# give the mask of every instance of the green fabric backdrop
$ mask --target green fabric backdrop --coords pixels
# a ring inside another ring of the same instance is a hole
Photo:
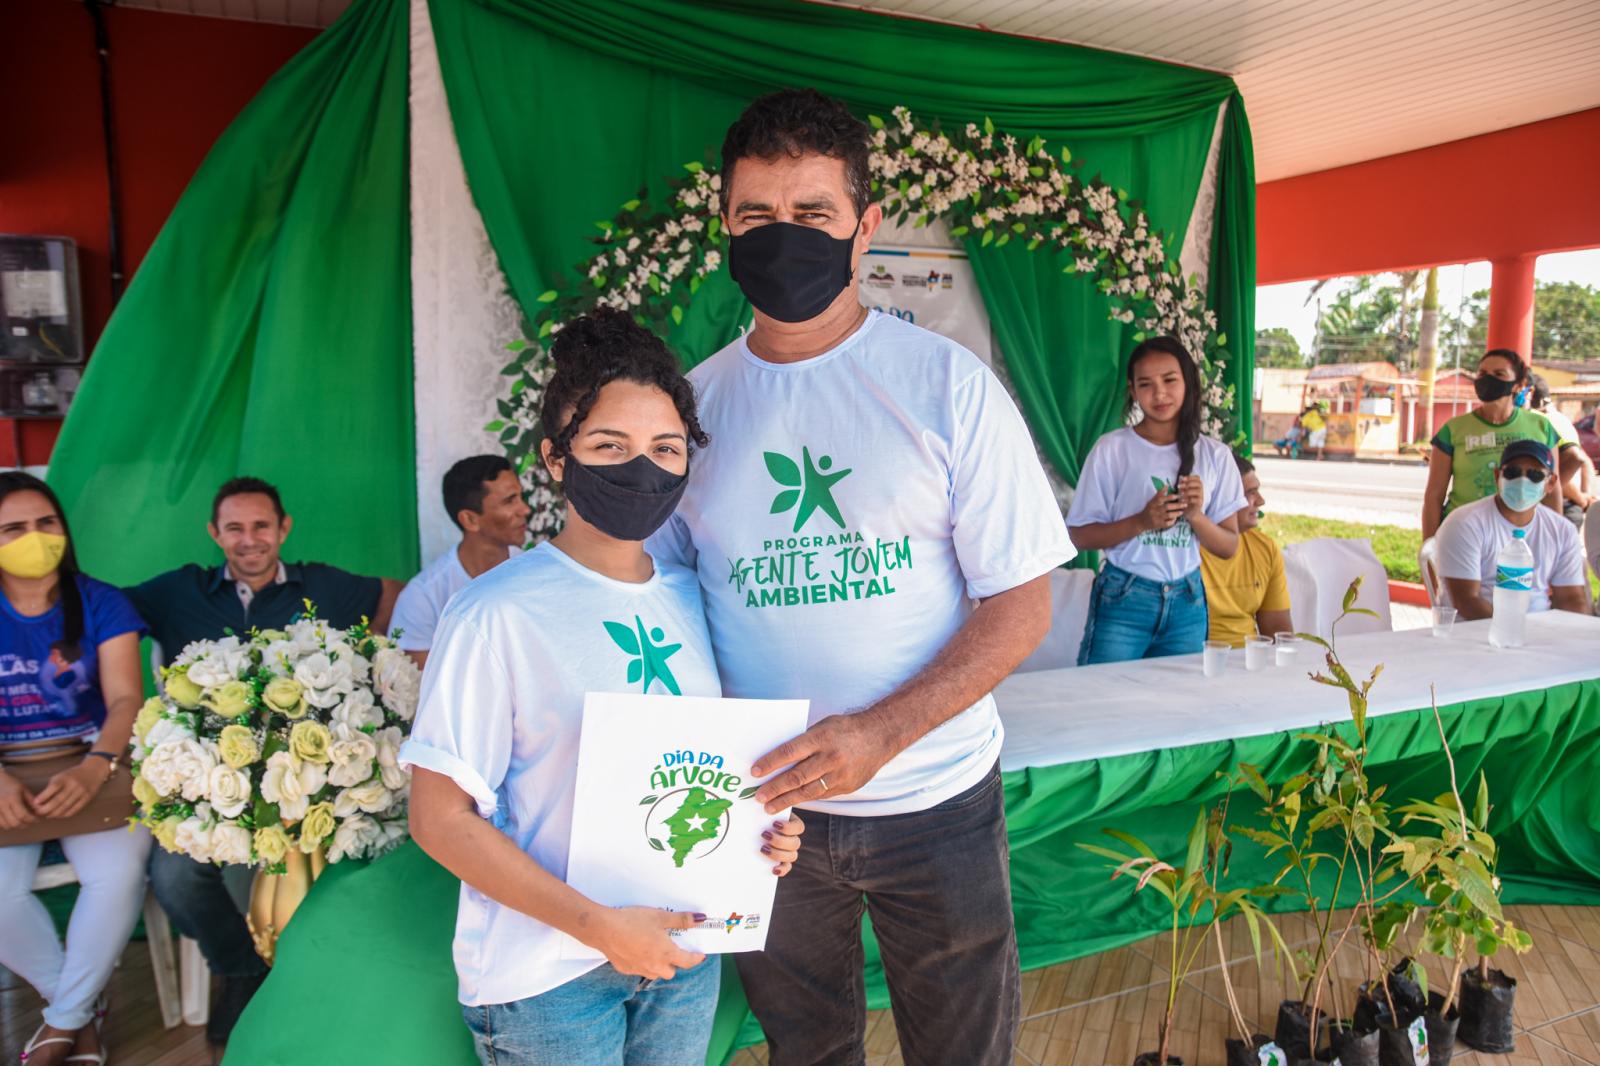
[[[294,1066],[307,1061],[427,1063],[431,1066],[471,1066],[475,1061],[457,1004],[450,956],[458,883],[411,844],[372,865],[335,865],[316,887],[279,944],[279,962],[231,1041],[226,1066]],[[1018,771],[1004,775],[1015,915],[1023,967],[1035,968],[1099,952],[1160,932],[1166,925],[1154,892],[1135,896],[1125,881],[1109,882],[1101,862],[1076,848],[1078,842],[1103,842],[1102,827],[1119,828],[1146,839],[1157,852],[1177,862],[1197,809],[1222,795],[1217,774],[1251,761],[1276,785],[1310,765],[1315,751],[1296,731]],[[1600,759],[1600,680],[1443,707],[1441,712],[1463,782],[1487,772],[1495,807],[1489,824],[1503,849],[1500,868],[1507,902],[1600,905],[1600,795],[1591,784]],[[1369,771],[1394,799],[1430,798],[1448,789],[1448,772],[1429,708],[1374,718]],[[709,1064],[717,1066],[733,1048],[761,1039],[728,967]],[[1276,866],[1241,838],[1233,855],[1230,886],[1264,883]],[[304,1025],[324,1005],[329,989],[338,989],[340,1017],[384,1019],[382,1026]],[[869,1006],[888,1005],[874,944],[868,943]],[[1236,820],[1246,820],[1256,804],[1246,791],[1232,807]]]
[[[148,253],[97,347],[50,463],[50,477],[71,520],[80,560],[95,577],[125,584],[192,560],[221,560],[205,531],[212,496],[222,481],[242,473],[277,482],[297,523],[284,552],[371,573],[409,577],[418,564],[410,307],[407,153],[407,6],[403,0],[360,2],[280,71],[217,142]]]
[[[418,565],[409,316],[406,121],[407,8],[403,0],[364,0],[284,68],[219,140],[147,257],[100,342],[52,460],[51,478],[63,495],[88,569],[112,581],[131,581],[188,560],[217,558],[202,528],[211,494],[225,477],[248,472],[279,481],[298,526],[286,554],[401,577]],[[1219,106],[1227,101],[1210,290],[1224,333],[1253,337],[1253,185],[1247,119],[1227,77],[1115,54],[784,0],[723,0],[686,6],[671,0],[430,0],[443,71],[471,188],[516,296],[527,306],[587,254],[590,226],[634,193],[717,148],[727,125],[753,95],[784,85],[814,84],[866,114],[906,104],[921,117],[955,124],[990,116],[1003,129],[1068,145],[1091,173],[1135,192],[1176,251],[1183,237]],[[1083,278],[1061,274],[1058,255],[977,246],[968,248],[1026,413],[1050,461],[1071,482],[1091,441],[1116,422],[1132,329],[1107,320],[1105,304]],[[749,311],[724,272],[706,284],[671,339],[691,364],[727,342]],[[1247,427],[1251,361],[1237,358],[1229,371]]]
[[[1185,234],[1221,105],[1227,103],[1209,297],[1229,338],[1253,338],[1254,184],[1247,119],[1233,83],[1227,77],[1113,53],[785,0],[727,0],[689,5],[666,0],[430,0],[443,75],[469,183],[514,294],[526,308],[593,252],[585,239],[641,186],[661,191],[661,179],[720,147],[727,126],[753,97],[780,87],[808,85],[843,99],[859,113],[887,115],[899,103],[921,118],[956,125],[989,117],[1004,131],[1068,146],[1086,169],[1138,197],[1176,255]],[[1073,483],[1090,444],[1121,420],[1123,367],[1137,328],[1108,320],[1106,301],[1087,278],[1064,274],[1059,254],[987,247],[969,238],[967,249],[1031,428],[1060,474]],[[748,312],[724,272],[698,294],[687,319],[670,338],[687,363],[697,363],[729,340]],[[1252,365],[1248,355],[1228,367],[1247,428]]]

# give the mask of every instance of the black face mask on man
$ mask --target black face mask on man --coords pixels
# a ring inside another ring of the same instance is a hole
[[[1518,387],[1516,383],[1493,375],[1480,373],[1476,378],[1474,384],[1475,391],[1479,400],[1486,403],[1493,402],[1509,395],[1515,391]]]
[[[852,256],[855,232],[848,238],[835,238],[820,228],[784,222],[774,222],[752,228],[730,239],[729,264],[731,275],[754,307],[769,317],[782,322],[802,322],[819,316],[853,280]]]
[[[608,465],[586,465],[569,455],[565,460],[563,489],[568,502],[584,520],[604,534],[620,540],[643,541],[659,529],[673,514],[687,484],[687,474],[676,474],[662,468],[645,455],[639,455],[624,463]]]

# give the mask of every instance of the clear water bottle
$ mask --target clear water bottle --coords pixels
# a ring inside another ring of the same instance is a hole
[[[1532,596],[1534,558],[1526,540],[1526,529],[1513,530],[1513,537],[1501,548],[1496,561],[1496,581],[1493,597],[1493,613],[1489,638],[1491,645],[1504,648],[1516,648],[1524,645],[1525,621]]]

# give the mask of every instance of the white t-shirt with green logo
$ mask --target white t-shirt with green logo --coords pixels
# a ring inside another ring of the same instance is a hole
[[[974,600],[996,595],[1047,573],[1075,554],[1022,418],[992,372],[966,349],[938,335],[874,310],[858,330],[832,351],[794,364],[761,361],[741,338],[691,372],[711,446],[694,456],[689,486],[674,519],[650,543],[657,556],[697,566],[724,688],[729,697],[810,699],[812,720],[867,709],[931,664],[972,613]],[[804,805],[828,813],[878,816],[924,810],[978,783],[998,758],[1003,728],[988,695],[893,758],[864,788],[847,796]]]
[[[583,702],[587,691],[720,696],[698,581],[691,571],[659,562],[651,580],[638,584],[615,581],[585,568],[548,542],[494,568],[453,595],[441,618],[423,677],[420,707],[399,761],[447,776],[476,801],[479,810],[554,876],[566,876]],[[460,1001],[471,1006],[511,1002],[550,990],[592,969],[597,961],[561,959],[559,932],[462,884],[454,949]]]
[[[1176,444],[1160,445],[1149,442],[1131,428],[1122,428],[1101,436],[1086,459],[1067,518],[1069,527],[1118,521],[1144,510],[1157,489],[1174,487],[1181,462]],[[1106,550],[1106,561],[1143,579],[1165,583],[1182,579],[1200,567],[1199,544],[1188,521],[1181,520],[1170,529],[1147,532]],[[1242,482],[1230,449],[1215,439],[1201,436],[1196,443],[1194,473],[1201,477],[1205,494],[1204,514],[1216,523],[1231,517],[1246,505]]]

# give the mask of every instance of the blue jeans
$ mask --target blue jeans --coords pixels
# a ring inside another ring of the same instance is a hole
[[[556,988],[517,1002],[462,1009],[483,1066],[704,1066],[720,987],[721,958],[713,955],[694,968],[680,971],[672,980],[651,980],[620,974],[608,962]]]
[[[1107,563],[1094,580],[1091,605],[1078,661],[1079,665],[1134,660],[1200,652],[1208,632],[1208,614],[1201,572],[1198,568],[1180,580],[1162,583],[1142,578]]]
[[[224,869],[211,863],[201,863],[184,854],[170,853],[157,845],[151,851],[148,868],[150,887],[172,923],[182,935],[196,941],[211,971],[225,978],[250,977],[266,973],[266,965],[257,953],[243,914],[225,882]]]

